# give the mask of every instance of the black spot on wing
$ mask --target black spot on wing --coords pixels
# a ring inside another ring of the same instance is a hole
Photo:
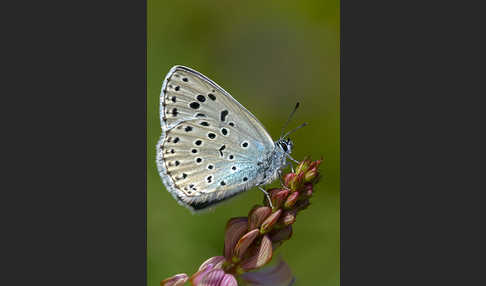
[[[227,146],[223,145],[219,148],[218,152],[219,151],[221,156],[223,156],[223,152],[222,152],[225,148]]]
[[[222,120],[220,121],[225,121],[226,118],[229,112],[227,111],[229,110],[223,110],[221,113],[220,119]]]
[[[198,95],[197,98],[197,100],[201,102],[205,102],[206,98],[202,95]]]

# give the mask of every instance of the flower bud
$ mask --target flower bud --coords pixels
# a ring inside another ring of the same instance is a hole
[[[271,260],[273,252],[272,251],[272,243],[268,235],[264,235],[259,246],[250,257],[241,262],[240,266],[244,271],[248,271],[254,269],[259,268],[266,264]]]
[[[299,192],[298,191],[294,191],[296,192],[291,193],[287,198],[284,204],[284,208],[289,209],[293,207],[293,206],[297,201],[299,196]]]
[[[248,248],[252,243],[258,236],[260,234],[259,229],[255,229],[247,233],[239,240],[234,249],[233,253],[233,257],[237,258],[235,259],[237,260],[241,259],[243,255]]]
[[[283,178],[284,184],[284,185],[288,187],[290,186],[290,182],[297,176],[295,173],[289,173],[285,174]]]
[[[307,158],[303,160],[298,164],[298,165],[296,169],[296,174],[305,173],[308,169],[311,162]]]
[[[323,161],[321,160],[318,160],[311,162],[309,166],[309,169],[313,169],[315,168],[317,169],[321,163]]]
[[[310,182],[314,180],[317,177],[318,173],[317,168],[312,168],[314,169],[309,169],[305,174],[304,178],[304,182]]]
[[[300,211],[306,209],[310,204],[309,200],[307,197],[306,199],[300,200],[295,204],[293,209],[297,211]]]
[[[271,208],[267,206],[255,206],[250,212],[248,216],[249,220],[249,230],[252,230],[256,228],[259,228],[264,220],[269,216],[271,212]]]
[[[274,190],[270,196],[271,198],[274,209],[277,209],[281,207],[286,199],[290,191],[285,189],[276,189],[278,190]]]
[[[244,235],[248,228],[248,219],[245,217],[236,217],[238,218],[233,218],[229,220],[226,226],[225,236],[224,249],[224,255],[227,259],[231,259],[234,247],[240,238]]]
[[[282,223],[286,226],[288,226],[294,223],[296,219],[297,211],[295,210],[289,210],[284,212],[281,218]]]
[[[177,274],[162,281],[161,281],[160,285],[163,286],[179,286],[184,284],[189,278],[187,274],[183,273],[179,274]]]
[[[294,191],[298,190],[301,187],[305,174],[303,171],[302,173],[299,173],[292,181],[291,179],[290,185],[289,187]]]
[[[312,196],[313,192],[313,185],[311,183],[307,183],[304,185],[303,192],[303,196],[304,198],[308,198]]]
[[[260,233],[263,234],[264,234],[270,231],[272,227],[278,220],[283,210],[279,209],[278,210],[270,215],[262,224],[260,228]]]

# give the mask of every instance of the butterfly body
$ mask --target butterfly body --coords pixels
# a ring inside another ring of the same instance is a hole
[[[228,93],[208,78],[194,70],[181,66],[175,66],[169,72],[163,82],[160,100],[160,112],[162,135],[157,145],[157,165],[159,173],[166,188],[179,203],[193,211],[203,210],[253,187],[270,183],[277,178],[281,169],[286,166],[287,155],[291,153],[292,143],[289,139],[280,139],[274,142],[261,123]]]

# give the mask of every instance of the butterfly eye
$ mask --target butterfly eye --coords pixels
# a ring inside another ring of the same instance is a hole
[[[287,145],[286,143],[284,143],[280,144],[280,145],[285,152],[289,151],[288,150]]]

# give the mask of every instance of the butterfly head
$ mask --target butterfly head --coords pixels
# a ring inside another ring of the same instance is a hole
[[[277,141],[276,144],[284,153],[290,154],[292,150],[293,144],[290,138],[282,138]]]

